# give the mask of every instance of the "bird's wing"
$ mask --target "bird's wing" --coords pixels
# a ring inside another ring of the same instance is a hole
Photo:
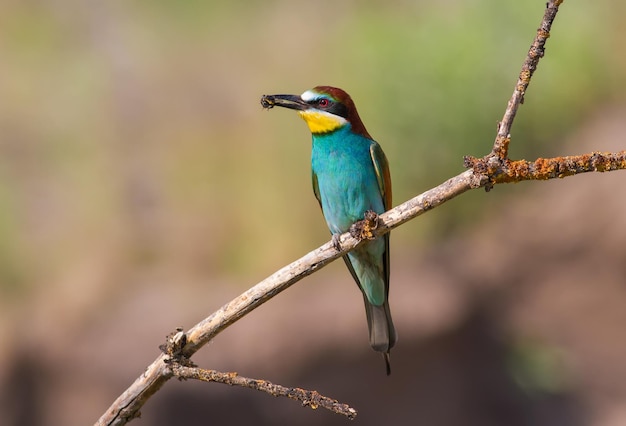
[[[370,147],[370,153],[376,174],[378,184],[383,200],[385,210],[390,209],[392,204],[392,193],[390,171],[388,161],[383,151],[378,143],[373,142]]]
[[[312,183],[314,194],[320,206],[321,209],[322,207],[322,203],[320,194],[319,190],[317,174],[313,171],[312,172]]]
[[[387,158],[379,144],[374,141],[370,147],[370,154],[375,171],[379,188],[383,199],[383,204],[386,211],[392,207],[392,192],[390,171]],[[389,249],[389,234],[387,234],[383,237],[385,242],[385,250],[383,259],[383,263],[385,279],[385,299],[388,300],[390,270]]]

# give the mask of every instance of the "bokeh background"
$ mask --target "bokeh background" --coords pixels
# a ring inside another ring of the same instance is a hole
[[[93,424],[117,396],[154,360],[166,335],[178,326],[188,328],[269,274],[330,238],[310,187],[310,138],[306,126],[292,111],[260,109],[261,94],[298,93],[321,83],[339,86],[351,93],[369,130],[385,149],[391,163],[395,205],[462,171],[462,157],[486,155],[545,6],[545,1],[295,1],[229,2],[4,0],[0,5],[0,413],[6,426]],[[381,358],[369,348],[361,296],[341,261],[313,275],[226,330],[193,358],[199,365],[315,390],[358,408],[357,424],[614,426],[626,424],[626,213],[624,171],[497,187],[465,194],[393,232],[391,305],[400,340],[392,355],[393,375],[387,379]],[[529,158],[626,148],[626,46],[625,4],[608,0],[564,2],[546,51],[514,126],[511,158]],[[349,421],[330,413],[301,407],[295,402],[222,385],[171,381],[145,405],[137,425],[263,424],[342,425]]]

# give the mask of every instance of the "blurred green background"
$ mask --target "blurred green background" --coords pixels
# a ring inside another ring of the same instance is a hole
[[[322,83],[342,87],[351,94],[370,133],[380,142],[390,159],[396,205],[462,171],[463,155],[486,155],[525,56],[543,12],[545,1],[408,1],[226,2],[5,0],[0,6],[0,376],[12,424],[80,424],[96,420],[112,400],[151,362],[164,335],[179,325],[189,326],[273,271],[328,240],[328,234],[310,187],[310,135],[296,114],[281,110],[263,111],[259,103],[261,94],[298,93]],[[567,143],[589,122],[620,109],[626,100],[625,5],[607,0],[592,2],[565,1],[557,18],[547,48],[513,129],[512,158],[530,158],[614,149],[610,143],[626,146],[622,132],[581,145]],[[471,192],[393,232],[394,277],[432,251],[447,250],[468,236],[481,237],[512,200],[528,200],[532,185],[551,185],[557,195],[565,182],[499,187],[491,193]],[[534,360],[552,359],[552,343],[511,345],[513,376],[528,385],[539,369]],[[342,265],[336,264],[311,282],[334,281],[355,297],[355,352],[369,357],[359,297]],[[275,309],[283,320],[299,313],[298,301],[313,296],[299,293]],[[262,342],[289,354],[279,331],[264,336]],[[13,376],[25,358],[24,371],[37,371],[28,387]],[[244,339],[232,344],[234,353],[251,353]],[[311,423],[338,421],[313,412]],[[458,258],[426,263],[436,270]],[[327,303],[342,303],[328,286]],[[363,374],[377,374],[382,365],[368,365]],[[80,412],[75,423],[68,423],[67,411]],[[161,424],[149,415],[136,424]],[[325,339],[322,331],[307,336],[320,343]],[[13,400],[22,391],[24,408]],[[70,370],[62,361],[84,366]],[[408,346],[414,333],[400,329],[407,337]],[[536,225],[540,212],[526,220]],[[608,175],[593,180],[600,187]]]

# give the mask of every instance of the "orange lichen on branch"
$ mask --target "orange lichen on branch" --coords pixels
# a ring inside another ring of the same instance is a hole
[[[503,159],[507,158],[508,153],[508,149],[510,142],[510,137],[508,136],[498,135],[496,138],[496,142],[494,145],[493,152],[498,158]]]
[[[495,173],[488,175],[490,181],[494,183],[509,183],[520,182],[526,180],[544,180],[556,178],[562,178],[582,173],[593,172],[602,172],[626,169],[626,151],[621,151],[616,153],[604,152],[596,152],[574,156],[569,156],[549,158],[540,158],[532,162],[524,160],[512,161],[508,160],[502,163],[501,167]]]
[[[531,71],[527,69],[523,69],[520,73],[518,83],[516,87],[516,90],[523,93],[528,85],[530,81],[530,79],[532,75]]]
[[[367,210],[364,215],[364,219],[355,223],[350,227],[349,231],[352,236],[360,240],[371,240],[375,238],[374,232],[378,227],[379,223],[378,216],[375,212],[371,210]]]

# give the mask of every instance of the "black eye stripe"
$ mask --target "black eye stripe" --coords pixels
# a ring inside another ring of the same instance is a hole
[[[346,106],[339,102],[330,99],[324,98],[320,98],[318,99],[313,99],[306,102],[311,106],[319,108],[329,112],[333,114],[348,119],[348,110]],[[327,101],[327,105],[320,105],[320,101],[324,100]]]
[[[327,109],[330,112],[338,116],[340,116],[344,118],[348,118],[348,110],[345,105],[342,104],[337,102],[334,102],[331,107]]]

